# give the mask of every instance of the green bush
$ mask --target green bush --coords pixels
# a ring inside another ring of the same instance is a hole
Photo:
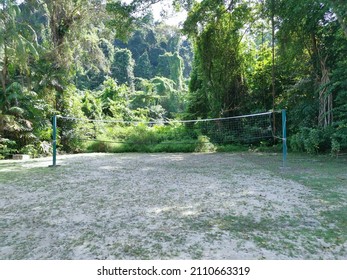
[[[141,145],[145,144],[149,145],[151,144],[155,144],[159,142],[159,137],[158,133],[156,133],[155,127],[149,127],[145,124],[139,124],[133,128],[128,136],[128,142],[137,144]]]
[[[123,127],[122,125],[110,126],[103,130],[103,134],[99,135],[95,141],[91,140],[87,145],[87,151],[92,152],[194,152],[198,145],[198,150],[211,150],[207,143],[206,139],[200,139],[200,145],[198,140],[190,138],[187,134],[184,126],[178,123],[167,125],[155,125],[151,127],[141,122],[140,124],[131,126]]]
[[[1,134],[0,136],[0,159],[8,158],[11,155],[17,153],[17,149],[15,148],[16,146],[16,142],[14,141],[8,140],[10,139],[1,138]]]
[[[209,138],[206,136],[201,135],[201,136],[198,137],[197,145],[195,149],[195,152],[214,152],[216,151],[216,147],[211,143]]]
[[[34,144],[29,144],[25,146],[20,149],[20,153],[30,155],[31,158],[36,158],[40,156],[44,156],[51,155],[52,147],[51,143],[50,143],[46,141],[41,141]]]
[[[347,149],[347,125],[343,124],[340,124],[335,131],[332,136],[332,143],[331,152],[333,155],[337,155],[338,154],[342,151],[346,151]]]
[[[34,144],[29,144],[20,149],[20,153],[30,155],[31,158],[37,158],[39,154],[39,153],[37,149]]]
[[[292,151],[297,152],[306,152],[310,154],[321,152],[326,152],[331,151],[332,147],[332,136],[334,131],[332,127],[320,128],[308,128],[304,127],[299,130],[299,132],[289,138],[289,146]]]
[[[91,141],[87,146],[86,150],[89,152],[111,152],[112,148],[112,147],[111,143],[103,141]]]

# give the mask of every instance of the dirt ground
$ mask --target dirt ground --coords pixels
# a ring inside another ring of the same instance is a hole
[[[325,207],[321,200],[308,187],[280,176],[280,160],[278,173],[269,171],[239,154],[215,153],[211,154],[86,154],[58,156],[59,167],[49,168],[50,158],[21,161],[0,161],[0,259],[217,259],[347,259],[347,242],[333,243],[323,237],[325,232],[334,231],[335,223],[324,223],[320,214]]]

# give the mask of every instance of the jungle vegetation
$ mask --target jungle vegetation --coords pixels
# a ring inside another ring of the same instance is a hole
[[[288,121],[289,148],[293,151],[313,153],[326,152],[334,154],[347,150],[347,1],[341,0],[172,0],[174,9],[187,11],[188,16],[181,26],[170,26],[154,18],[149,8],[154,3],[168,1],[158,0],[109,1],[93,0],[0,0],[0,158],[5,158],[15,153],[26,153],[36,156],[50,153],[52,132],[51,117],[57,115],[94,119],[114,119],[128,121],[174,120],[225,117],[283,109],[287,109]],[[70,141],[66,133],[75,134],[82,133],[76,124],[60,124],[60,149],[69,152],[77,152],[87,150],[103,150],[100,144],[87,147],[79,141]],[[172,137],[188,138],[181,126],[169,129],[157,128],[156,133]],[[122,132],[139,138],[148,137],[152,132],[141,126],[134,130]],[[103,132],[103,139],[112,139],[114,132]]]

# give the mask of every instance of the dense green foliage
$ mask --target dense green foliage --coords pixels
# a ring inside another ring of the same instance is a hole
[[[54,114],[93,119],[116,119],[126,121],[145,121],[171,119],[187,119],[224,117],[287,108],[289,144],[293,151],[340,153],[347,148],[347,3],[337,0],[267,0],[259,1],[233,0],[173,1],[176,9],[187,9],[188,16],[183,26],[183,36],[180,29],[155,21],[152,14],[148,12],[148,5],[161,1],[145,0],[134,0],[128,5],[119,1],[83,0],[27,0],[19,4],[13,0],[0,0],[0,157],[7,157],[14,153],[27,153],[36,156],[50,153],[51,118]],[[59,124],[59,147],[65,151],[102,150],[101,146],[108,142],[83,143],[75,140],[89,134],[107,140],[113,138],[115,133],[132,138],[162,138],[168,143],[172,141],[201,141],[206,135],[192,137],[180,127],[160,128],[140,128],[118,131],[115,127],[106,132],[95,126],[69,122]],[[181,148],[156,147],[149,150],[194,150],[197,146],[187,148],[182,143]],[[130,150],[138,150],[142,148],[126,147]]]
[[[229,1],[208,0],[195,3],[184,25],[184,31],[193,39],[195,58],[190,84],[190,102],[187,109],[193,117],[218,117],[265,110],[287,109],[290,140],[290,146],[294,151],[318,152],[331,151],[335,153],[346,149],[346,96],[345,70],[347,49],[346,18],[347,6],[341,1],[318,1],[314,0],[304,1],[291,0],[245,1]]]

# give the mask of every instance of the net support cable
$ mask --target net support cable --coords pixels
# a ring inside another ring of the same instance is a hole
[[[57,115],[56,117],[61,119],[79,121],[101,122],[104,123],[113,123],[134,124],[156,124],[177,123],[194,123],[201,122],[216,121],[220,121],[227,120],[244,118],[253,117],[257,116],[270,115],[273,113],[279,113],[282,111],[270,111],[272,112],[268,112],[252,114],[239,116],[228,117],[222,118],[208,118],[204,119],[186,120],[172,120],[166,119],[168,120],[152,121],[133,121],[115,120],[111,120],[105,119],[107,120],[98,119],[78,118],[74,117]]]

